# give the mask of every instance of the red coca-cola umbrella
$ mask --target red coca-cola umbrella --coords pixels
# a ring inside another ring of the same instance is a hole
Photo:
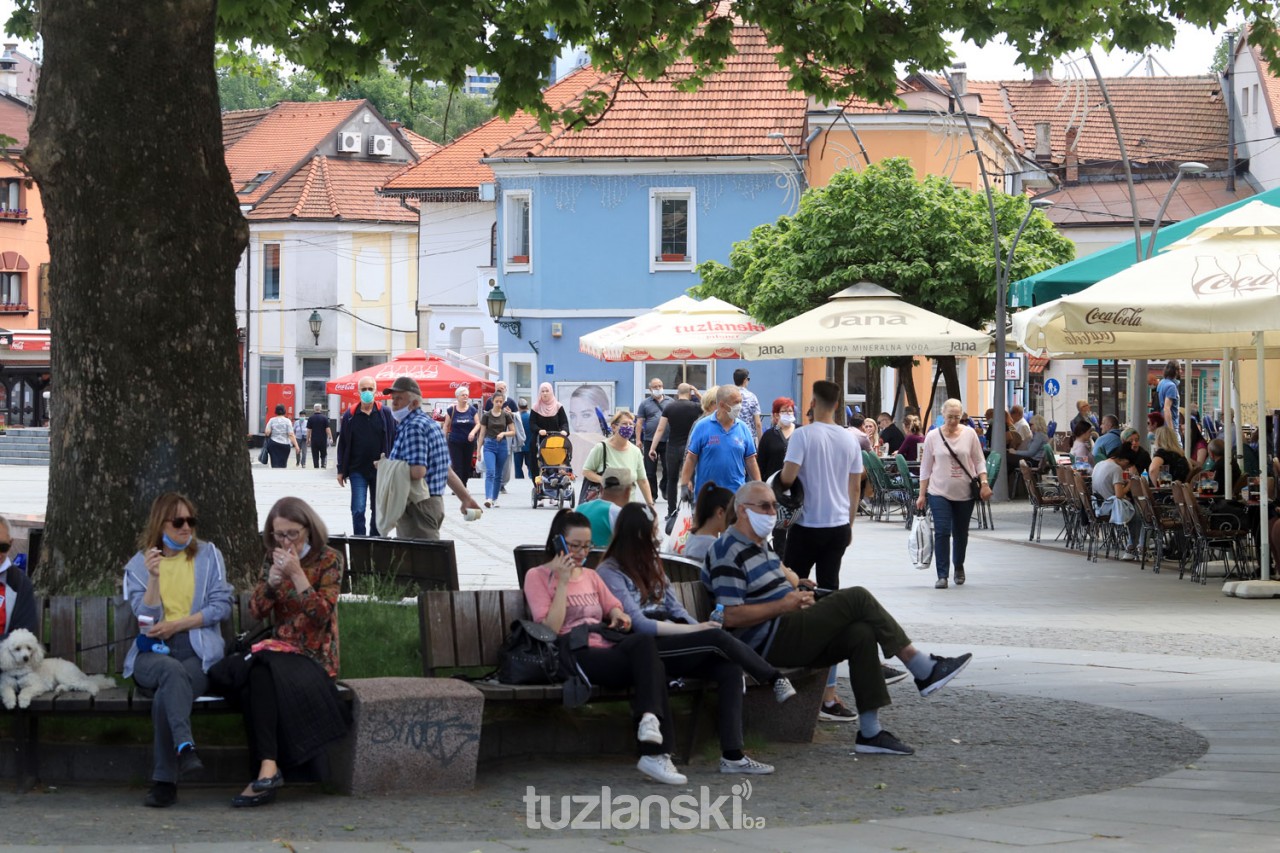
[[[384,364],[370,367],[326,382],[326,393],[340,396],[345,404],[359,402],[359,380],[368,377],[375,381],[378,394],[390,387],[397,377],[408,376],[417,382],[424,398],[453,398],[459,386],[467,385],[473,398],[494,391],[495,383],[469,373],[452,365],[440,357],[416,349],[401,354]]]

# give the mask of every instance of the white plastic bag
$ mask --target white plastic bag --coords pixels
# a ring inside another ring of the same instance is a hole
[[[925,513],[918,513],[913,518],[909,534],[907,546],[909,555],[916,569],[921,570],[929,568],[933,559],[934,545],[934,536],[931,523]]]
[[[678,503],[677,513],[669,532],[663,538],[660,549],[663,553],[682,554],[693,525],[692,503],[683,500]]]

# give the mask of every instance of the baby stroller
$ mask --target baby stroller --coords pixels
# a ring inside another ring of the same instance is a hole
[[[532,494],[532,506],[537,509],[544,500],[554,502],[558,508],[563,508],[567,500],[568,507],[575,507],[574,483],[575,477],[571,467],[572,451],[568,436],[559,435],[548,435],[539,439],[538,448],[539,470],[534,479]]]

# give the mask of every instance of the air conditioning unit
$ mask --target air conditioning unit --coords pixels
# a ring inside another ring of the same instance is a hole
[[[393,153],[393,140],[391,136],[387,135],[370,135],[368,154],[373,156],[388,157]]]
[[[338,146],[339,153],[360,153],[362,149],[362,134],[357,132],[352,132],[344,131],[339,133]]]

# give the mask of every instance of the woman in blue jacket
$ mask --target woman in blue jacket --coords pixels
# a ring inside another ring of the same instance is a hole
[[[717,683],[719,736],[722,750],[720,773],[765,775],[775,772],[773,766],[755,761],[743,753],[742,712],[744,670],[760,683],[771,683],[778,703],[795,696],[795,689],[779,670],[715,622],[697,623],[676,598],[666,578],[654,533],[654,520],[645,504],[633,502],[620,509],[613,538],[597,572],[631,619],[633,633],[655,635],[659,653],[670,679],[688,676],[710,679]]]
[[[133,677],[137,686],[152,693],[154,771],[152,786],[143,803],[149,807],[168,807],[176,802],[176,781],[182,776],[203,768],[195,749],[190,723],[191,703],[207,689],[207,670],[223,657],[224,643],[219,625],[232,614],[233,592],[226,579],[223,557],[213,544],[199,541],[195,534],[196,520],[194,503],[181,494],[171,492],[159,496],[153,503],[146,526],[139,539],[139,552],[126,564],[123,591],[139,623],[140,637],[129,649],[122,674]]]

